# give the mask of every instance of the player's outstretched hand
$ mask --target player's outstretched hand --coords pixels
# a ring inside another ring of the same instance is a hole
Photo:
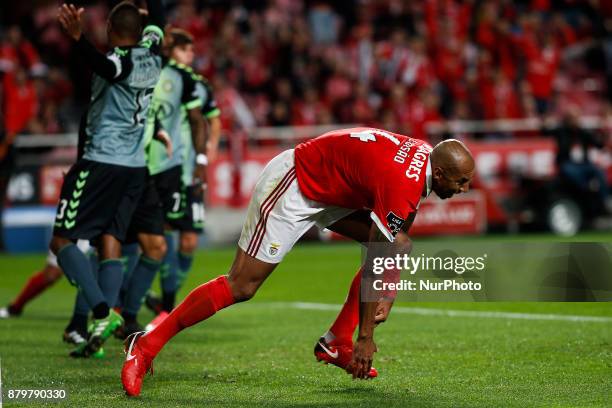
[[[58,20],[62,26],[69,36],[73,38],[76,42],[79,40],[82,34],[81,17],[84,11],[84,8],[77,9],[73,4],[68,5],[64,3],[58,10]]]
[[[378,303],[375,316],[375,321],[376,325],[377,325],[386,321],[390,313],[391,309],[393,305],[393,300],[381,299]]]
[[[349,374],[352,374],[353,379],[358,378],[363,379],[367,379],[372,366],[373,354],[378,350],[372,338],[357,338],[353,352],[352,360],[347,367],[346,370]]]

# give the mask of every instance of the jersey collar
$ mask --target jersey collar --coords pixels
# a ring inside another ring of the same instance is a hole
[[[425,192],[423,196],[425,198],[429,196],[432,190],[432,182],[433,184],[432,176],[432,172],[431,161],[429,157],[426,172],[426,181],[425,185],[426,187]]]

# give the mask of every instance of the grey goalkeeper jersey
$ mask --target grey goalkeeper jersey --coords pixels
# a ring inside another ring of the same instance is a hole
[[[169,157],[163,144],[154,139],[147,147],[149,173],[153,175],[160,173],[182,164],[185,148],[181,135],[181,125],[187,118],[187,111],[201,106],[201,102],[196,92],[196,76],[190,68],[170,59],[163,69],[158,83],[155,88],[151,110],[151,114],[148,119],[146,134],[148,140],[153,137],[153,133],[160,128],[164,130],[169,134],[173,147],[173,154]]]
[[[106,56],[115,66],[114,75],[104,78],[94,73],[92,88],[92,94],[85,125],[84,159],[105,163],[130,167],[145,167],[145,139],[144,135],[145,123],[151,98],[162,69],[162,61],[158,53],[164,33],[156,26],[149,25],[143,31],[143,38],[137,46],[116,48]]]

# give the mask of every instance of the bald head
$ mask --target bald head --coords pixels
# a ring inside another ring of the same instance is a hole
[[[452,197],[452,195],[469,191],[469,184],[473,178],[475,167],[475,162],[467,146],[458,140],[450,139],[439,143],[432,150],[430,157],[432,172],[433,189],[439,197],[443,199]]]
[[[453,168],[468,170],[473,171],[474,167],[474,160],[468,148],[462,142],[455,139],[450,139],[438,143],[432,150],[431,155],[432,165],[438,165],[448,169]]]

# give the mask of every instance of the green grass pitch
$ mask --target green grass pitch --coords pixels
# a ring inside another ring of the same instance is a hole
[[[339,407],[343,406],[430,407],[612,407],[612,322],[530,320],[468,316],[431,316],[392,312],[389,321],[377,329],[375,337],[379,351],[374,357],[381,376],[373,381],[354,381],[340,369],[315,362],[312,351],[315,342],[336,316],[333,310],[296,309],[291,302],[341,303],[359,262],[359,247],[349,244],[304,244],[291,252],[251,302],[224,310],[211,319],[179,334],[157,357],[154,377],[147,376],[140,399],[128,399],[121,390],[120,376],[123,354],[120,342],[112,338],[106,345],[106,358],[99,360],[74,360],[67,356],[69,349],[61,341],[61,334],[71,310],[75,290],[64,280],[27,306],[21,318],[0,321],[0,350],[4,406],[38,406],[32,402],[17,404],[6,399],[8,389],[66,389],[69,398],[62,403],[46,403],[50,406],[92,407],[245,407]],[[443,304],[403,304],[399,306],[612,317],[612,303],[447,303]],[[0,305],[11,300],[28,276],[44,264],[44,256],[5,256],[0,256]],[[192,273],[180,297],[198,284],[226,271],[233,257],[234,249],[216,249],[199,252]],[[152,317],[147,311],[140,317],[143,322]]]

